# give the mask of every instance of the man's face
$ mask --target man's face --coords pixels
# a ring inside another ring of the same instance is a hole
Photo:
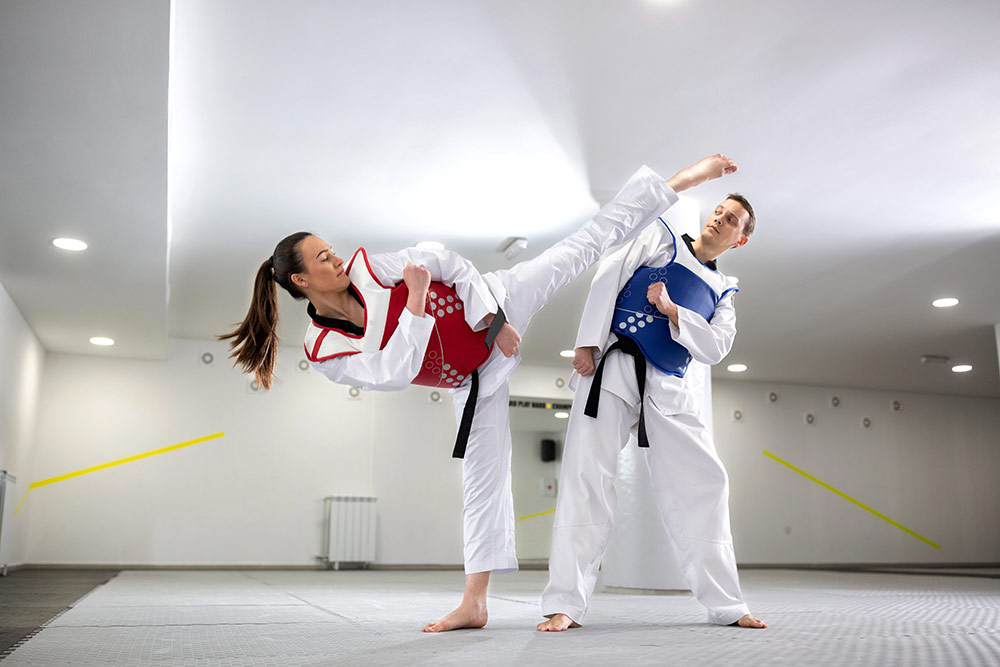
[[[742,233],[749,219],[749,214],[741,204],[731,199],[727,199],[717,205],[706,221],[705,226],[702,231],[702,242],[710,247],[723,251],[738,246],[744,245],[749,239]]]

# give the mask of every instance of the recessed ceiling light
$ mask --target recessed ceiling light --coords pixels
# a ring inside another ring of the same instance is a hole
[[[972,371],[973,369],[972,365],[964,364],[960,364],[962,365],[957,365],[953,366],[951,370],[956,373],[964,373]]]
[[[572,358],[576,355],[574,350],[563,350],[559,353],[561,357],[566,358]]]
[[[933,306],[939,308],[945,308],[952,307],[959,304],[959,299],[952,297],[935,299],[932,303]]]
[[[444,244],[440,242],[434,241],[421,241],[416,244],[417,249],[432,250],[444,250],[445,248]]]
[[[734,373],[738,373],[745,372],[748,367],[744,364],[731,364],[727,366],[727,370]]]
[[[554,417],[558,419],[565,419],[569,418],[569,413],[560,411],[561,412],[556,412],[554,413]]]
[[[51,241],[51,244],[56,247],[64,250],[73,251],[81,251],[88,248],[88,244],[80,240],[69,238],[56,238]]]
[[[115,342],[113,339],[105,337],[96,337],[90,337],[90,343],[94,345],[101,346],[111,346],[115,344]]]

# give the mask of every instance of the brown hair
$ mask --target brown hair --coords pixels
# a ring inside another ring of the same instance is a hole
[[[751,236],[754,230],[756,220],[754,211],[750,203],[745,196],[739,193],[731,193],[725,198],[731,200],[732,200],[740,204],[747,212],[749,216],[743,232],[746,237]]]
[[[279,340],[277,335],[278,307],[276,283],[298,300],[306,297],[291,281],[291,274],[304,272],[305,267],[300,250],[301,241],[313,234],[307,232],[298,232],[282,239],[275,248],[274,254],[260,265],[255,278],[251,303],[246,316],[233,332],[217,336],[221,340],[232,339],[229,344],[231,351],[230,358],[235,358],[234,366],[240,365],[245,373],[253,373],[260,387],[266,390],[271,388]]]

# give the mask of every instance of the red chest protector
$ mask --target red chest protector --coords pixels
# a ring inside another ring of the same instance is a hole
[[[402,282],[393,287],[384,286],[371,270],[365,250],[361,248],[356,252],[348,266],[348,274],[361,299],[365,312],[364,332],[360,336],[312,322],[306,334],[305,351],[310,361],[318,362],[340,356],[384,349],[397,327],[408,297],[408,289]],[[421,370],[411,384],[453,388],[462,383],[470,373],[489,358],[491,350],[486,344],[487,330],[476,332],[466,323],[464,306],[452,288],[440,282],[431,282],[426,307],[426,314],[434,318],[435,324],[424,354]]]
[[[453,288],[439,282],[431,282],[425,311],[435,319],[434,328],[425,351],[421,371],[411,382],[418,385],[456,387],[489,357],[491,350],[486,344],[487,330],[473,331],[464,318],[464,308]],[[391,289],[385,329],[379,349],[383,349],[395,330],[408,298],[408,289],[404,283],[400,283]]]

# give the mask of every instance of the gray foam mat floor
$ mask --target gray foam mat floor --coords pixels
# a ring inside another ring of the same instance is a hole
[[[586,627],[561,633],[538,633],[539,597],[548,573],[531,570],[495,578],[491,585],[490,620],[486,628],[433,635],[420,633],[420,627],[452,609],[460,599],[463,581],[461,572],[395,571],[215,571],[125,571],[50,622],[2,661],[3,667],[69,665],[235,666],[250,665],[719,665],[860,665],[887,666],[1000,665],[1000,581],[984,578],[849,572],[750,570],[741,572],[744,592],[754,612],[772,626],[765,631],[707,625],[703,608],[690,596],[597,594]]]
[[[75,602],[92,590],[115,576],[117,572],[106,570],[18,570],[10,572],[7,577],[0,577],[0,658],[10,651],[48,621],[67,609]]]

